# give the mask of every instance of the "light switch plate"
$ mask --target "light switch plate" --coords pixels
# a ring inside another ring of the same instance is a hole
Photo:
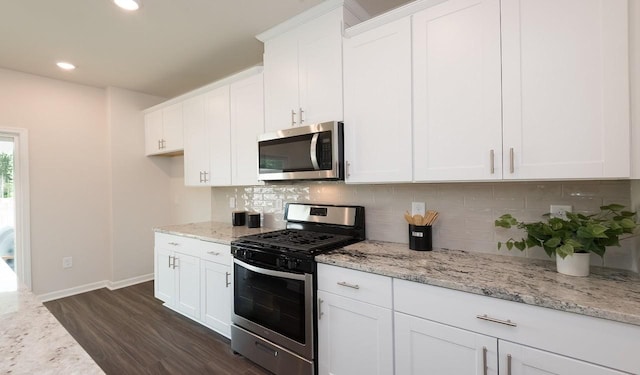
[[[422,216],[424,216],[426,211],[426,206],[424,202],[412,202],[412,208],[411,213],[412,211],[412,216],[418,214]]]
[[[570,205],[550,205],[550,211],[551,217],[557,217],[563,219],[567,219],[566,214],[566,212],[572,212],[572,206]]]

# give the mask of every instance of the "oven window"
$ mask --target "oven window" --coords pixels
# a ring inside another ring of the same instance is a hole
[[[266,275],[248,270],[238,264],[234,264],[234,310],[236,314],[305,345],[305,282],[301,280],[294,280]]]

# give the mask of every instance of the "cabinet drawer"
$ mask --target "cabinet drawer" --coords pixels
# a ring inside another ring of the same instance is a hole
[[[232,261],[231,251],[229,245],[205,241],[198,241],[200,242],[199,246],[201,250],[200,257],[205,260],[221,264],[226,266],[230,266]]]
[[[349,269],[323,264],[318,264],[318,289],[372,304],[388,308],[392,308],[392,283],[390,277],[383,276]]]
[[[175,235],[168,234],[164,233],[155,233],[155,247],[174,251],[178,251],[184,254],[200,257],[199,247],[198,245],[200,241],[196,239]]]
[[[402,280],[395,280],[393,288],[394,298],[394,310],[419,317],[533,347],[617,369],[634,373],[640,368],[640,358],[637,354],[637,344],[640,337],[640,326],[627,324],[510,301]]]

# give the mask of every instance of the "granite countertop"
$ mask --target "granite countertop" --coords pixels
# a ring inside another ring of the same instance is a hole
[[[201,222],[175,225],[165,226],[154,228],[155,232],[177,235],[213,242],[227,244],[241,236],[267,232],[276,230],[272,228],[249,228],[245,226],[233,226],[229,223],[206,221],[208,222]]]
[[[94,361],[36,297],[23,286],[14,290],[0,290],[0,351],[3,355],[0,364],[0,374],[105,374]],[[7,271],[12,272],[4,262],[0,261],[0,267],[6,267]],[[6,275],[5,270],[0,268],[0,274]],[[7,285],[3,281],[3,287]],[[3,275],[2,279],[6,281]]]
[[[592,266],[590,277],[573,277],[556,273],[555,262],[500,255],[491,255],[454,250],[436,249],[432,251],[411,251],[406,244],[365,241],[315,257],[318,262],[467,292],[523,303],[627,323],[640,325],[640,274],[629,271]]]

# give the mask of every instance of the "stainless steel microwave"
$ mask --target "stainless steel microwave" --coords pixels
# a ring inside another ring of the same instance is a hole
[[[258,139],[259,159],[259,179],[265,181],[300,180],[344,180],[343,145],[343,122],[327,122],[322,123],[291,128],[261,135]]]

